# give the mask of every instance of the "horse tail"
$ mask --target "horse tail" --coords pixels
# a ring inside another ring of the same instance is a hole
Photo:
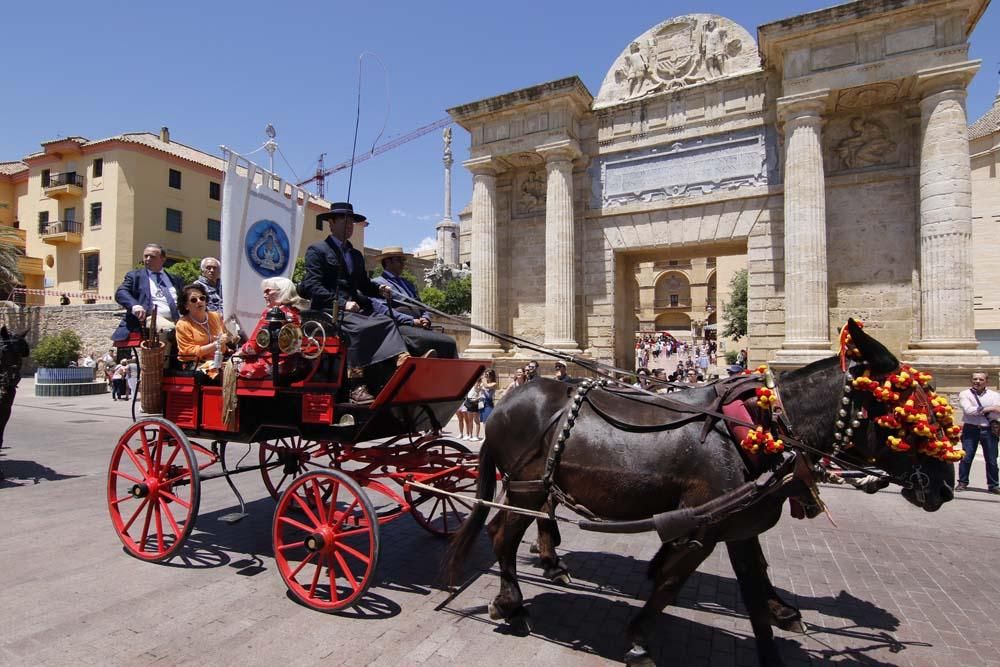
[[[478,535],[484,526],[490,509],[487,505],[477,504],[461,527],[451,538],[444,562],[444,571],[449,582],[454,583],[461,574],[462,566]],[[489,451],[484,445],[480,451],[478,470],[477,498],[484,500],[493,500],[496,483],[496,474],[497,468]]]

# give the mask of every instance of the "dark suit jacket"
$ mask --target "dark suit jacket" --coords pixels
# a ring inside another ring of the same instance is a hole
[[[413,298],[417,298],[417,290],[411,282],[400,276],[390,280],[385,273],[372,279],[376,285],[389,285],[395,294]],[[394,302],[392,311],[395,321],[402,325],[413,325],[415,319],[423,317],[430,321],[430,312],[422,312],[418,308],[398,302]],[[379,298],[374,300],[375,311],[389,316],[389,310],[383,299]],[[409,292],[402,288],[403,283],[409,288]]]
[[[329,236],[326,240],[312,245],[307,249],[304,263],[305,275],[298,287],[299,295],[311,300],[311,308],[315,310],[329,310],[337,296],[341,308],[347,300],[356,301],[364,313],[374,313],[371,298],[379,296],[378,286],[371,281],[366,270],[363,254],[353,247],[349,248],[354,269],[348,274],[346,262],[343,253]]]
[[[141,305],[148,312],[153,308],[152,297],[149,290],[149,282],[146,268],[142,268],[128,272],[123,282],[116,292],[115,296],[116,302],[126,309],[126,314],[112,336],[112,341],[119,341],[127,339],[130,332],[141,330],[142,323],[132,313],[132,306]],[[173,284],[177,293],[177,300],[181,298],[183,283],[181,279],[164,271],[163,273]]]

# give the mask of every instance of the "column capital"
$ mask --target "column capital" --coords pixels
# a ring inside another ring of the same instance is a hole
[[[917,89],[922,99],[946,91],[959,91],[964,95],[968,85],[980,67],[981,59],[920,70],[916,74]]]
[[[787,123],[795,120],[814,117],[818,123],[823,113],[827,108],[831,95],[831,89],[822,89],[805,93],[782,97],[777,99],[777,113],[780,122]]]
[[[476,158],[472,158],[463,162],[463,166],[475,175],[481,175],[496,176],[507,169],[495,156],[488,155]]]
[[[564,139],[538,146],[535,150],[540,155],[549,163],[561,161],[570,161],[578,159],[582,156],[582,152],[577,141],[573,139]]]

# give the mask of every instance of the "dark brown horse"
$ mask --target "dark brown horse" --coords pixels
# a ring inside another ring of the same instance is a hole
[[[16,390],[21,377],[22,359],[30,354],[29,346],[25,339],[26,332],[19,334],[10,334],[6,326],[1,326],[0,331],[0,448],[2,448],[5,429],[10,417],[13,402],[16,394]]]
[[[630,428],[626,425],[652,425],[672,412],[659,399],[595,388],[580,403],[569,436],[563,438],[561,459],[551,478],[556,489],[600,518],[626,523],[684,508],[695,508],[728,496],[758,475],[723,424],[704,415],[677,420],[670,429]],[[770,581],[758,536],[778,523],[785,498],[804,493],[804,486],[794,483],[685,535],[667,538],[647,570],[655,585],[649,600],[628,626],[628,664],[649,664],[648,635],[658,614],[675,600],[682,585],[721,541],[725,543],[749,614],[762,665],[782,664],[770,626],[801,631],[800,612],[780,599]],[[481,479],[490,479],[496,466],[507,478],[507,503],[535,511],[559,501],[550,491],[532,493],[533,481],[541,480],[577,391],[561,382],[537,379],[510,393],[491,415],[481,456]],[[845,385],[854,375],[845,376],[838,358],[830,358],[778,377],[783,407],[800,455],[815,465],[821,453],[834,453],[835,438],[843,438],[845,411],[859,406]],[[839,453],[841,461],[879,468],[902,485],[905,499],[929,512],[952,499],[953,464],[920,454],[894,452],[885,445],[885,433],[873,423],[885,407],[868,401],[864,419],[849,425],[853,446]],[[489,522],[488,531],[500,568],[501,588],[489,607],[492,618],[512,619],[525,613],[516,573],[516,550],[532,518],[502,510]],[[893,354],[851,322],[848,328],[862,360],[852,370],[855,375],[867,368],[873,377],[884,377],[900,368]],[[478,506],[453,539],[445,564],[454,581],[489,511]],[[539,548],[546,575],[555,578],[565,572],[554,551],[559,539],[553,520],[539,520]],[[708,386],[668,395],[668,399],[708,408],[717,388]]]

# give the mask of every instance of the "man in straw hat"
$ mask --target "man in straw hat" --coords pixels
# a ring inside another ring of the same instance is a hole
[[[395,321],[410,353],[417,356],[436,356],[444,358],[457,358],[457,343],[451,336],[430,330],[431,324],[430,313],[408,304],[397,301],[391,302],[391,310],[385,299],[376,299],[376,312],[392,316]],[[412,256],[404,252],[402,248],[397,246],[388,246],[375,258],[382,264],[383,274],[372,279],[376,284],[389,286],[395,298],[400,296],[417,299],[417,291],[414,285],[402,275],[407,259]]]
[[[367,225],[365,216],[355,213],[350,203],[332,203],[330,211],[318,215],[316,220],[329,222],[330,234],[324,241],[310,245],[305,256],[305,275],[297,290],[300,295],[311,300],[311,308],[330,312],[336,302],[340,309],[340,332],[348,347],[347,363],[351,402],[363,403],[374,399],[369,387],[376,391],[384,384],[397,364],[408,356],[405,344],[393,320],[375,311],[374,298],[391,294],[390,288],[373,284],[365,268],[364,255],[349,242],[356,225]]]

